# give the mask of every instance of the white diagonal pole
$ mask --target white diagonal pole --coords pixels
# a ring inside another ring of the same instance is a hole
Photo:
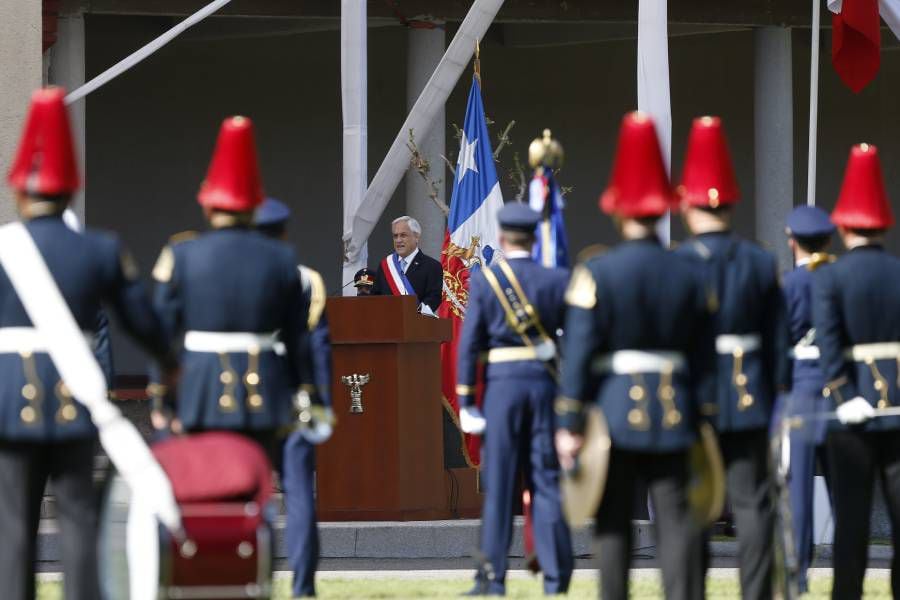
[[[213,14],[229,3],[232,0],[214,0],[167,31],[127,57],[106,70],[66,96],[65,103],[71,104],[89,94],[130,69],[134,66],[153,54],[189,28]]]

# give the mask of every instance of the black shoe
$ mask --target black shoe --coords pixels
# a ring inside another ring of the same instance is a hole
[[[461,595],[465,597],[494,596],[504,596],[504,594],[498,591],[490,589],[491,578],[488,575],[487,569],[483,566],[476,571],[474,588]]]
[[[494,591],[490,591],[485,583],[477,582],[473,588],[460,596],[465,597],[504,596],[504,594]]]

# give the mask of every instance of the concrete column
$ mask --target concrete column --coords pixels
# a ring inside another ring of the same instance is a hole
[[[51,84],[64,87],[69,92],[81,86],[85,81],[85,37],[84,18],[82,12],[75,12],[71,14],[60,15],[58,21],[58,39],[50,51],[49,80]],[[69,106],[70,119],[78,163],[82,176],[83,185],[73,201],[73,208],[81,220],[85,222],[86,211],[84,186],[87,182],[86,156],[85,117],[87,97]]]
[[[407,110],[412,108],[445,52],[446,40],[444,27],[432,29],[408,29],[407,79]],[[417,171],[409,170],[405,178],[406,213],[419,221],[422,226],[421,249],[427,255],[439,259],[446,228],[446,218],[429,197],[429,188]],[[416,136],[416,143],[431,165],[431,176],[439,184],[441,200],[446,200],[446,167],[441,155],[446,153],[445,137],[446,127],[445,111],[442,107],[437,114],[431,132],[423,138]]]
[[[343,240],[346,248],[351,236],[354,218],[365,197],[368,183],[367,138],[367,3],[360,0],[341,0],[341,72],[343,165],[342,170],[343,192]],[[342,295],[356,295],[352,285],[354,274],[367,264],[368,256],[367,245],[363,245],[356,259],[352,261],[346,255],[342,264]]]
[[[16,215],[11,194],[5,183],[5,176],[10,166],[19,140],[31,93],[42,84],[42,3],[35,0],[3,0],[0,4],[0,21],[2,28],[0,35],[0,111],[0,173],[3,177],[0,183],[0,224],[15,219]]]
[[[782,271],[791,267],[791,256],[785,241],[785,220],[793,205],[793,102],[791,29],[783,27],[764,27],[755,31],[755,87],[754,91],[755,147],[755,188],[756,234],[759,242],[777,255]]]

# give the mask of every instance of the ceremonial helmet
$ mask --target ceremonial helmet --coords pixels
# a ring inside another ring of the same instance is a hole
[[[207,175],[201,186],[198,196],[199,203],[206,207],[227,211],[242,212],[251,211],[263,201],[263,190],[258,164],[252,123],[250,119],[242,116],[234,116],[225,119],[221,127]]]
[[[675,190],[679,198],[689,206],[715,208],[736,203],[740,194],[720,117],[704,116],[694,119],[689,135],[681,183]]]
[[[6,180],[11,188],[30,195],[51,196],[70,194],[79,188],[79,177],[68,115],[64,102],[65,91],[58,87],[49,87],[34,91],[17,153]]]
[[[666,171],[654,125],[650,117],[642,112],[627,113],[622,122],[610,183],[600,198],[600,207],[605,213],[631,218],[659,217],[674,207],[675,199]]]
[[[837,225],[852,229],[887,229],[895,223],[885,189],[877,148],[873,145],[864,143],[852,146],[839,197],[830,219]]]

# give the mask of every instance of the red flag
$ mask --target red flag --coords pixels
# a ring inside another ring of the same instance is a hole
[[[452,324],[452,339],[442,344],[441,350],[442,372],[442,388],[445,406],[458,428],[459,405],[456,393],[457,375],[457,355],[458,343],[468,298],[468,287],[470,272],[464,261],[464,251],[451,243],[449,231],[445,237],[441,258],[444,281],[443,301],[438,310],[438,317],[450,319]],[[480,462],[480,437],[466,434],[459,430],[463,440],[462,446],[465,459],[470,466],[477,467]],[[480,380],[476,390],[476,398],[480,406],[483,393],[483,386]]]
[[[880,65],[880,21],[878,0],[843,0],[840,13],[833,14],[832,59],[833,66],[842,80],[853,92],[858,93],[877,75]]]

